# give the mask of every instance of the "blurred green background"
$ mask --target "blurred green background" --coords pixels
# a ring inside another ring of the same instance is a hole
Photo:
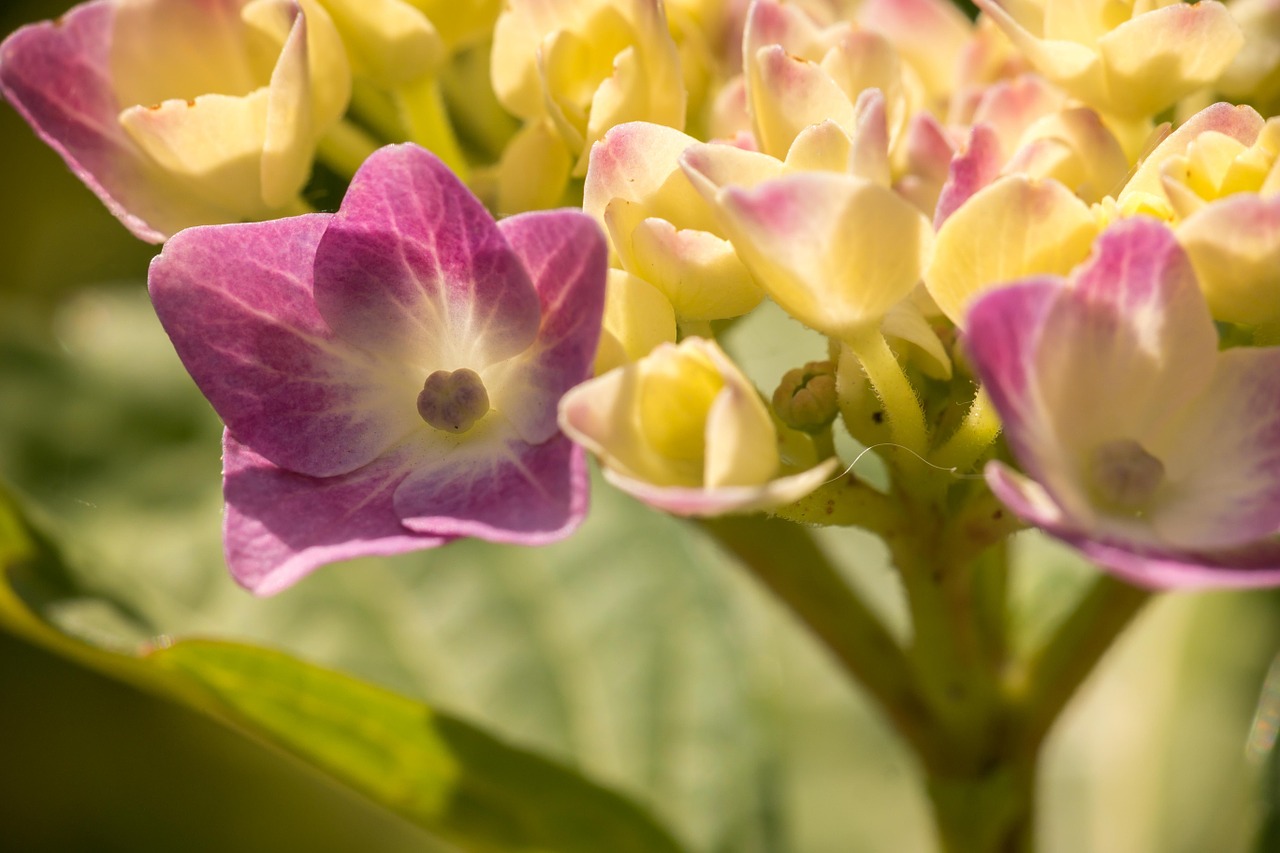
[[[467,542],[434,552],[328,567],[275,599],[257,600],[231,583],[220,561],[219,423],[187,378],[150,312],[143,281],[154,248],[135,242],[5,105],[0,114],[0,473],[70,556],[76,591],[50,612],[64,631],[110,648],[130,649],[158,637],[219,637],[262,643],[431,702],[646,801],[693,849],[709,851],[917,851],[933,845],[913,763],[883,722],[793,622],[691,530],[598,486],[591,520],[577,537],[551,548],[524,550]],[[0,851],[437,850],[426,834],[269,747],[0,632]],[[1245,750],[1263,677],[1280,642],[1280,596],[1267,592],[1166,595],[1143,616],[1088,685],[1049,744],[1039,795],[1045,852],[1188,853],[1277,849],[1259,833],[1276,800],[1264,756],[1249,758]],[[1043,634],[1091,571],[1065,552],[1029,536],[1020,542],[1017,624],[1025,643]],[[771,387],[785,369],[821,355],[823,342],[770,311],[736,328],[731,343],[762,387]],[[823,538],[848,565],[849,575],[900,629],[906,631],[899,592],[876,541],[834,530]],[[0,11],[1,31],[65,11],[63,3],[9,2]]]

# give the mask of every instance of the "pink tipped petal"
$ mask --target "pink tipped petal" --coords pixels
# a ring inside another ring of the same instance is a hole
[[[537,545],[559,540],[573,532],[584,518],[587,509],[588,483],[584,451],[559,434],[543,444],[531,445],[514,438],[488,440],[482,448],[464,446],[413,471],[395,491],[394,506],[405,528],[431,536],[448,537],[468,536],[504,543]]]
[[[647,205],[650,214],[704,230],[710,230],[713,220],[703,201],[688,183],[678,177],[673,181],[673,173],[677,172],[680,155],[698,140],[675,129],[646,122],[631,122],[611,128],[601,140],[592,146],[584,188],[583,210],[599,220],[603,219],[606,206],[616,198]]]
[[[1000,141],[993,129],[983,123],[972,126],[966,148],[955,155],[951,161],[948,178],[941,191],[935,212],[933,225],[936,230],[966,201],[977,192],[992,182],[999,175],[1003,157]]]
[[[542,322],[530,353],[494,367],[484,378],[493,386],[495,399],[501,398],[502,412],[525,441],[536,444],[550,439],[556,432],[556,403],[569,389],[591,377],[604,308],[607,252],[601,231],[592,219],[575,209],[521,214],[504,220],[498,226],[534,284],[541,303]]]
[[[718,488],[699,488],[656,485],[632,478],[606,466],[603,471],[605,478],[613,485],[645,503],[679,516],[699,517],[765,511],[796,501],[813,491],[832,477],[839,462],[834,457],[806,471],[772,480],[759,486],[722,486]]]
[[[135,236],[157,244],[183,226],[217,220],[204,205],[174,192],[171,197],[158,191],[155,174],[116,120],[120,109],[111,80],[110,48],[116,4],[101,0],[76,7],[57,21],[25,26],[0,44],[0,91],[42,138]]]
[[[1139,193],[1158,195],[1162,192],[1162,172],[1164,164],[1173,157],[1185,155],[1190,144],[1203,133],[1212,131],[1223,134],[1247,146],[1252,145],[1262,131],[1265,121],[1257,111],[1246,105],[1237,106],[1220,102],[1199,111],[1162,140],[1143,161],[1133,176],[1126,184],[1117,200],[1122,202],[1128,194]]]
[[[1267,197],[1249,193],[1238,193],[1204,207],[1181,222],[1177,228],[1178,239],[1189,255],[1213,315],[1216,319],[1249,325],[1280,323],[1280,289],[1277,285],[1277,272],[1280,268],[1280,195]]]
[[[1099,38],[1097,48],[1105,68],[1111,97],[1109,106],[1116,112],[1136,116],[1150,116],[1170,106],[1180,98],[1206,86],[1211,86],[1230,63],[1244,42],[1244,38],[1230,11],[1222,3],[1205,0],[1194,4],[1176,3],[1139,14]]]
[[[1033,385],[1035,379],[1031,373],[1043,325],[1054,303],[1066,285],[1064,279],[1043,278],[1022,281],[1014,285],[989,291],[974,301],[966,317],[966,344],[967,350],[1004,424],[1006,438],[1028,471],[1037,476],[1041,474],[1036,440],[1043,438],[1046,416]]]
[[[1074,294],[1058,302],[1041,338],[1036,363],[1041,391],[1068,429],[1062,440],[1085,446],[1097,441],[1125,436],[1144,436],[1204,391],[1212,376],[1218,334],[1209,316],[1189,262],[1168,227],[1155,219],[1137,217],[1119,222],[1098,238],[1092,258],[1073,276]]]
[[[831,120],[850,130],[854,124],[854,108],[848,96],[818,64],[792,56],[782,45],[775,44],[760,49],[756,55],[747,60],[758,64],[758,85],[751,89],[751,104],[756,130],[763,152],[780,157],[784,156],[799,132],[809,125],[825,120]]]
[[[538,294],[485,208],[436,156],[414,145],[386,146],[370,156],[356,173],[336,217],[315,251],[315,296],[317,307],[340,339],[360,347],[421,365],[425,371],[489,365],[522,352],[534,341],[539,325]]]
[[[932,229],[916,209],[889,188],[847,176],[821,173],[799,173],[763,183],[749,190],[730,187],[721,192],[721,207],[731,238],[747,266],[769,294],[796,319],[826,334],[841,335],[877,321],[915,286],[932,243]]]
[[[911,118],[908,127],[906,145],[909,171],[940,184],[945,181],[949,173],[949,164],[956,151],[955,146],[946,130],[937,119],[927,113],[918,113]]]
[[[933,254],[923,277],[927,288],[940,309],[957,325],[962,325],[970,301],[987,289],[1031,275],[1066,274],[1088,255],[1098,231],[1097,221],[1090,208],[1056,180],[1034,180],[1020,175],[1006,175],[987,185],[954,210],[938,230]]]
[[[889,158],[890,136],[884,95],[881,90],[872,88],[861,91],[855,106],[855,123],[851,137],[852,147],[849,157],[848,172],[855,176],[885,186],[890,185],[891,169]]]
[[[974,111],[972,124],[989,124],[999,138],[1005,157],[1010,156],[1019,143],[1025,130],[1037,120],[1062,108],[1066,99],[1062,93],[1037,74],[1025,74],[1014,79],[996,83],[984,91]]]
[[[950,91],[954,83],[956,66],[962,51],[971,38],[972,25],[953,4],[944,0],[865,0],[857,8],[857,20],[863,27],[886,36],[918,70],[929,90],[940,93]]]
[[[317,479],[279,468],[243,445],[228,431],[224,437],[224,495],[227,506],[224,524],[226,558],[232,575],[239,583],[259,595],[271,595],[287,588],[323,564],[368,555],[387,555],[440,546],[450,540],[446,537],[413,533],[401,525],[391,503],[395,487],[405,475],[400,458],[392,454],[344,476]]]
[[[369,354],[336,340],[312,302],[310,258],[333,217],[317,214],[279,221],[187,229],[171,240],[152,264],[148,282],[157,314],[184,364],[220,416],[244,442],[277,465],[319,478],[346,473],[368,464],[420,423],[412,403],[421,379],[388,367]]]
[[[1021,517],[1039,526],[1121,577],[1147,586],[1256,586],[1280,583],[1280,349],[1236,349],[1218,353],[1217,335],[1185,255],[1164,223],[1139,217],[1118,222],[1099,238],[1096,252],[1065,286],[1049,291],[1050,283],[1021,283],[978,299],[968,317],[972,360],[1002,418],[1009,443],[1026,475],[998,463],[988,464],[985,477],[994,493]]]

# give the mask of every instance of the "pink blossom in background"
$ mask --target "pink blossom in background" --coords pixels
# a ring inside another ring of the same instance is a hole
[[[1099,238],[1093,256],[1067,279],[1048,277],[1024,280],[980,296],[966,316],[969,348],[978,371],[1002,419],[1007,439],[1023,473],[995,461],[985,471],[992,490],[1020,516],[1080,550],[1085,556],[1132,583],[1155,587],[1253,586],[1280,585],[1280,348],[1218,350],[1217,332],[1187,256],[1165,223],[1139,216],[1115,224]]]

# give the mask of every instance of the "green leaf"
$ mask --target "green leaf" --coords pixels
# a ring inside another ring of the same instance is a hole
[[[561,765],[498,739],[474,726],[395,693],[301,661],[283,653],[239,644],[192,640],[156,648],[135,656],[101,650],[67,637],[40,619],[15,590],[20,587],[36,591],[41,574],[60,565],[56,550],[23,519],[12,500],[0,492],[0,565],[6,582],[0,588],[0,626],[97,669],[203,711],[251,735],[271,742],[444,838],[476,851],[553,851],[591,853],[604,849],[624,853],[674,853],[682,848],[643,809]]]

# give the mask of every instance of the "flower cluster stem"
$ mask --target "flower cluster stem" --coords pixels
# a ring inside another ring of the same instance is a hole
[[[933,453],[932,462],[938,466],[960,472],[969,472],[1000,434],[1001,422],[984,388],[980,387],[956,431]]]
[[[436,154],[461,179],[466,181],[470,168],[452,126],[438,80],[430,76],[409,84],[396,91],[395,97],[404,123],[408,129],[410,139]]]
[[[1101,574],[1050,639],[1026,660],[1015,660],[1008,637],[1009,535],[1022,526],[981,484],[954,484],[951,491],[898,472],[891,494],[879,493],[847,474],[778,514],[798,521],[857,524],[883,537],[902,578],[914,629],[909,644],[899,644],[813,540],[808,528],[776,518],[718,518],[699,522],[800,620],[880,706],[920,760],[943,853],[1030,853],[1034,848],[1035,782],[1040,751],[1046,735],[1082,682],[1151,595]]]
[[[943,748],[939,729],[915,681],[912,668],[898,643],[868,606],[859,597],[802,526],[775,519],[730,516],[703,520],[699,523],[822,642],[852,678],[874,696],[899,731],[926,763],[941,760]]]
[[[871,385],[884,407],[894,442],[917,454],[923,454],[927,448],[928,434],[923,409],[919,398],[903,368],[882,334],[877,330],[873,329],[852,337],[845,342],[860,361]]]

